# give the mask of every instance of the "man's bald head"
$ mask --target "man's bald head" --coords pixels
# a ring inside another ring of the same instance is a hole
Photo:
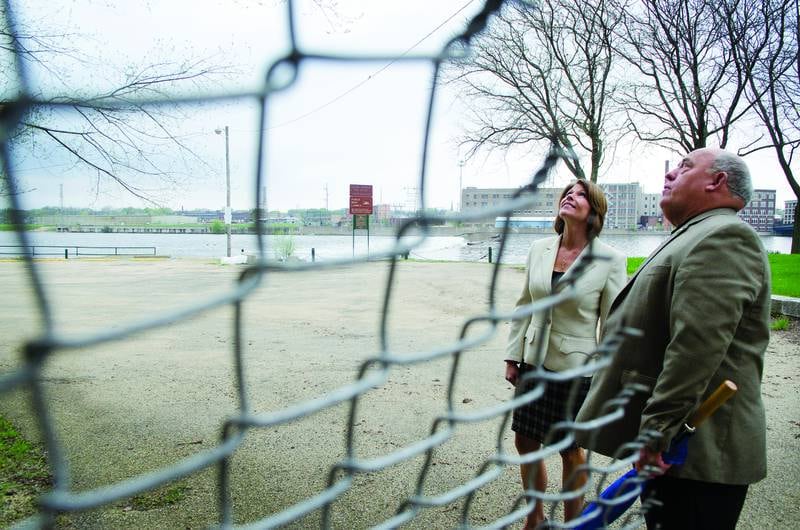
[[[678,166],[666,174],[662,193],[661,206],[663,213],[670,222],[677,226],[696,215],[712,209],[725,207],[741,210],[749,201],[752,195],[752,186],[748,169],[741,157],[718,148],[701,148],[687,154]]]

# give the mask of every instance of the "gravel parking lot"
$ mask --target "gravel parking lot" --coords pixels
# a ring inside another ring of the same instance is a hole
[[[234,362],[234,310],[225,304],[170,325],[90,348],[55,352],[44,371],[47,404],[70,465],[71,483],[78,492],[100,487],[175,463],[217,445],[224,420],[236,412],[238,397]],[[244,380],[245,394],[253,413],[266,413],[295,405],[354,382],[363,363],[381,350],[379,328],[389,264],[378,262],[322,271],[270,274],[242,303]],[[207,259],[122,260],[52,260],[37,263],[57,331],[72,336],[112,330],[221,295],[232,290],[243,267],[218,265]],[[331,467],[347,456],[346,429],[351,408],[346,402],[284,425],[250,430],[232,459],[230,493],[236,523],[254,522],[325,489]],[[483,313],[488,307],[491,266],[481,263],[434,263],[402,262],[398,268],[389,305],[386,345],[390,352],[409,355],[450,344],[458,338],[465,319]],[[795,320],[790,330],[774,333],[767,355],[763,392],[768,414],[769,476],[751,488],[739,527],[758,529],[800,527],[800,392],[800,327]],[[363,394],[356,411],[353,451],[358,458],[378,458],[429,435],[435,418],[445,412],[452,361],[444,358],[391,368],[387,381]],[[177,501],[143,508],[126,499],[67,519],[79,528],[202,528],[219,521],[216,465],[181,480]],[[420,455],[386,469],[359,475],[331,509],[333,528],[365,528],[384,522],[418,488],[423,459]],[[474,477],[498,446],[513,453],[512,437],[508,426],[501,433],[501,417],[457,428],[449,439],[434,451],[421,491],[427,494],[442,493]],[[512,389],[503,379],[502,351],[508,325],[502,323],[490,339],[462,354],[451,395],[457,410],[475,412],[508,399]],[[0,306],[0,371],[8,372],[21,365],[19,345],[39,333],[42,325],[26,271],[20,261],[0,261],[3,302]],[[507,513],[519,493],[517,469],[508,468],[475,495],[468,515],[472,525],[485,525]],[[35,439],[39,432],[27,392],[20,390],[2,395],[0,411]],[[458,524],[464,499],[423,511],[406,528],[452,528]],[[503,268],[495,295],[499,309],[511,309],[524,277],[518,268]],[[320,527],[319,510],[287,526],[292,529]],[[548,459],[550,477],[560,477],[558,456]],[[488,332],[488,328],[470,330],[470,335]]]

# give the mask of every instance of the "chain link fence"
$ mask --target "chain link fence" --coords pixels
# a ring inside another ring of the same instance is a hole
[[[467,413],[455,406],[454,387],[463,353],[484,344],[498,332],[498,323],[524,318],[578,295],[573,282],[596,256],[590,251],[562,281],[560,291],[513,314],[499,311],[494,294],[509,228],[504,227],[493,263],[487,311],[464,316],[459,340],[431,349],[402,355],[392,351],[386,335],[390,320],[389,306],[399,261],[424,241],[437,218],[421,214],[398,227],[396,246],[369,259],[384,259],[388,268],[379,333],[380,349],[360,364],[355,381],[297,404],[269,413],[255,413],[248,400],[247,376],[243,356],[243,305],[265,278],[279,282],[284,274],[297,274],[352,265],[358,258],[317,262],[280,263],[269,259],[262,232],[258,232],[259,261],[246,267],[233,290],[187,307],[78,338],[58,332],[54,323],[55,308],[44,284],[38,262],[28,254],[23,259],[43,329],[39,336],[20,346],[24,358],[19,367],[0,376],[0,392],[25,389],[41,430],[54,481],[51,489],[40,499],[38,515],[20,523],[20,527],[54,527],[58,514],[83,512],[100,508],[210,469],[215,469],[219,528],[279,528],[317,511],[323,528],[333,527],[330,513],[334,503],[350,489],[358,476],[382,472],[415,458],[423,459],[412,496],[396,500],[395,514],[378,524],[377,528],[413,527],[421,512],[461,501],[460,526],[467,529],[476,526],[470,515],[478,491],[502,475],[508,468],[539,461],[572,444],[576,430],[591,430],[620,418],[624,404],[637,388],[631,387],[606,407],[605,414],[589,423],[563,422],[554,426],[549,443],[540,450],[522,456],[507,451],[502,444],[514,408],[539,398],[549,381],[577,380],[604,367],[626,332],[607,337],[598,349],[599,357],[580,368],[554,374],[535,369],[524,376],[539,383],[534,392],[512,396],[500,404]],[[234,386],[238,407],[220,427],[220,438],[213,446],[198,451],[172,465],[102,487],[81,491],[73,489],[65,449],[56,429],[43,375],[46,364],[62,353],[124,341],[144,332],[175,326],[198,315],[223,307],[233,307],[233,343],[230,353],[234,367]],[[328,469],[326,488],[290,506],[247,524],[236,524],[230,485],[232,460],[252,432],[279,428],[340,405],[348,407],[348,420],[342,442],[344,457]],[[377,391],[398,368],[450,359],[444,404],[425,437],[368,459],[358,453],[354,435],[358,408],[365,395]],[[500,418],[495,451],[487,455],[473,478],[432,496],[425,488],[435,450],[451,439],[458,428],[493,418]],[[552,518],[559,503],[583,494],[590,502],[614,474],[629,468],[636,457],[638,445],[621,448],[619,458],[607,465],[597,464],[591,456],[585,470],[594,478],[579,490],[554,493],[533,490],[508,492],[508,496],[517,495],[513,508],[500,518],[480,524],[486,528],[505,528],[521,522],[529,514],[534,499],[542,499],[551,510],[551,527],[568,528],[581,522],[559,523]],[[465,29],[438,54],[422,57],[354,57],[335,55],[313,57],[341,63],[364,61],[428,61],[433,67],[418,188],[425,191],[427,147],[431,131],[431,115],[441,69],[444,63],[469,51],[470,41],[480,33],[493,13],[502,7],[503,1],[487,0]],[[20,95],[2,110],[0,151],[13,224],[23,226],[8,138],[24,114],[34,106],[59,104],[38,100],[36,87],[29,83],[24,61],[18,61],[15,70]],[[274,73],[295,72],[309,56],[295,41],[294,1],[286,2],[292,50],[273,65],[258,96],[263,113],[273,93],[290,83]],[[504,215],[532,203],[529,193],[533,193],[565,154],[555,144],[529,183],[501,207],[474,214],[461,214],[456,220],[467,222]],[[81,105],[113,107],[131,103],[112,99],[81,101]],[[640,513],[633,511],[628,519],[615,526],[637,528],[641,523]],[[262,189],[263,155],[260,151],[255,178],[256,191]],[[6,24],[13,34],[15,26],[12,5],[5,3]],[[22,228],[16,234],[20,245],[29,245],[29,235]],[[168,99],[139,102],[139,104],[169,104]],[[18,57],[23,54],[18,40],[11,40]]]

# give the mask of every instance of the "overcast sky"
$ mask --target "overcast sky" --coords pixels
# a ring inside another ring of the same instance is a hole
[[[255,100],[216,101],[212,104],[179,106],[170,127],[200,158],[187,160],[170,149],[163,153],[162,164],[180,173],[180,186],[158,190],[159,202],[173,208],[223,207],[225,200],[225,138],[214,130],[229,126],[233,208],[253,208],[256,152],[261,130],[265,127],[267,205],[270,209],[347,207],[348,184],[373,184],[375,202],[409,206],[418,195],[424,121],[432,69],[429,61],[345,63],[304,61],[296,81],[289,89],[270,95],[266,123],[261,125]],[[208,0],[152,0],[143,2],[83,0],[63,1],[28,0],[15,3],[19,19],[57,34],[70,33],[69,44],[83,61],[64,60],[61,66],[76,89],[101,92],[116,86],[130,67],[178,61],[184,58],[201,58],[231,71],[194,88],[214,92],[261,90],[269,66],[288,50],[286,7],[282,1]],[[306,51],[395,55],[436,53],[481,6],[480,0],[405,0],[401,2],[355,0],[318,4],[298,1],[298,41]],[[464,186],[514,187],[525,183],[540,161],[540,153],[508,152],[477,156],[459,168],[462,157],[455,142],[463,122],[463,111],[449,86],[438,90],[425,195],[427,207],[456,208],[459,200],[459,177]],[[24,197],[24,207],[58,206],[63,185],[65,206],[101,208],[105,206],[146,206],[112,183],[81,167],[73,167],[56,151],[39,144],[36,157],[21,151],[16,162],[25,187],[36,188]],[[646,192],[660,191],[666,158],[675,163],[679,157],[661,150],[621,146],[599,182],[640,182]],[[778,207],[793,196],[770,153],[748,158],[757,188],[778,189]],[[52,80],[52,72],[34,70],[34,85],[45,93],[64,89]],[[551,184],[562,185],[569,177],[562,169]]]

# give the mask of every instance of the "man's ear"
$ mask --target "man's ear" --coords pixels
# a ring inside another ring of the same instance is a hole
[[[718,191],[724,187],[727,188],[727,173],[723,171],[720,171],[713,174],[708,182],[705,187],[705,191],[710,192]]]

